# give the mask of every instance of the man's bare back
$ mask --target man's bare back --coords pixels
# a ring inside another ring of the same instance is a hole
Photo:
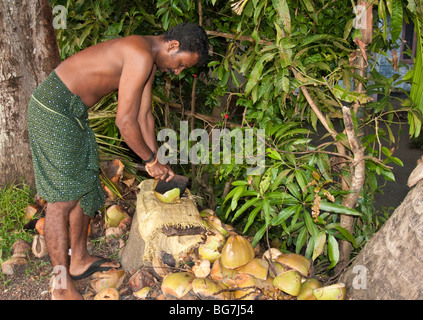
[[[67,59],[55,69],[58,75],[67,86],[71,92],[79,96],[86,106],[91,107],[103,97],[109,93],[118,89],[121,75],[125,59],[137,61],[141,65],[145,65],[145,70],[150,74],[153,68],[153,60],[151,42],[148,37],[134,36],[110,40],[85,49]]]

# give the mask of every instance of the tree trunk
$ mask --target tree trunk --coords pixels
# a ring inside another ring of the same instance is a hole
[[[409,186],[411,187],[410,181],[414,180],[417,184],[408,194],[402,203],[384,225],[369,241],[361,251],[347,271],[340,277],[340,282],[344,282],[347,288],[348,298],[356,300],[391,299],[423,299],[423,260],[423,157],[417,167],[412,173],[409,180]],[[417,183],[415,177],[422,178]]]
[[[8,1],[0,0],[0,146],[0,187],[24,179],[27,184],[34,186],[34,175],[32,166],[29,139],[27,127],[27,107],[31,94],[40,82],[46,78],[49,74],[60,62],[60,57],[55,32],[53,28],[53,21],[52,10],[48,0],[31,1],[21,0]]]

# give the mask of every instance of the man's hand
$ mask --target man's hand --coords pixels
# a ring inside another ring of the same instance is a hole
[[[157,161],[155,164],[148,166],[147,164],[146,167],[147,173],[151,176],[156,179],[165,180],[166,178],[166,182],[170,181],[175,175],[175,173],[173,172],[169,166],[165,165],[162,164]]]

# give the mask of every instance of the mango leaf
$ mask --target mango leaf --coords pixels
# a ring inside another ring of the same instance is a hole
[[[323,253],[325,244],[326,242],[326,233],[323,229],[323,231],[320,231],[315,238],[312,260],[314,261],[315,259]]]
[[[307,228],[305,227],[303,227],[299,233],[297,237],[296,243],[295,246],[296,253],[298,254],[300,253],[302,248],[306,242],[307,238]]]
[[[257,245],[257,244],[264,235],[266,231],[266,225],[265,225],[260,229],[259,230],[255,235],[253,239],[252,244],[253,247]]]
[[[390,2],[392,6],[392,11],[390,12],[391,16],[391,20],[390,25],[391,23],[391,36],[394,42],[395,41],[400,37],[398,36],[400,36],[403,24],[403,13],[402,2],[400,1],[390,1]]]
[[[379,18],[382,19],[383,27],[383,31],[382,36],[383,34],[383,38],[386,42],[388,34],[387,33],[387,23],[388,25],[387,16],[385,0],[381,0],[383,1],[379,1],[378,6],[378,10]]]
[[[339,260],[339,248],[338,243],[335,237],[329,234],[328,239],[328,255],[331,262],[329,269],[333,268],[337,263]]]
[[[353,209],[345,207],[345,206],[335,203],[324,201],[322,200],[320,203],[320,210],[322,211],[326,211],[334,213],[338,213],[343,214],[357,216],[361,216],[361,213]]]
[[[231,207],[232,211],[236,209],[238,201],[238,200],[242,194],[246,189],[246,186],[239,186],[234,189],[236,190],[233,196],[231,203]]]
[[[296,205],[290,206],[285,208],[281,210],[279,214],[270,221],[270,225],[276,226],[279,225],[285,221],[292,215],[297,211],[298,207],[301,207],[300,203]]]
[[[266,226],[269,226],[270,218],[271,218],[270,213],[270,206],[268,198],[265,198],[263,201],[263,209],[265,217]]]
[[[300,170],[296,170],[295,173],[296,180],[298,183],[300,187],[300,192],[304,193],[307,191],[305,190],[307,185],[308,184],[307,179],[304,172]]]
[[[291,34],[291,20],[289,10],[289,8],[286,0],[273,0],[273,5],[278,14],[286,32]]]
[[[246,224],[243,232],[246,233],[249,228],[253,222],[254,222],[256,217],[259,211],[260,212],[262,208],[262,203],[259,203],[250,213]]]
[[[249,208],[254,205],[260,200],[262,200],[259,198],[253,198],[247,201],[236,211],[232,220],[232,222],[244,212]]]
[[[316,237],[318,234],[319,230],[315,223],[314,222],[309,212],[305,211],[304,212],[304,219],[307,229],[313,237]]]
[[[356,248],[357,247],[354,236],[347,230],[339,225],[338,225],[334,227],[336,228],[335,229],[341,233],[345,238],[348,241]]]

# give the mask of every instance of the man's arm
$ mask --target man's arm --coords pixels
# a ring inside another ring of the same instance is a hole
[[[140,111],[138,115],[138,122],[143,136],[146,143],[152,151],[157,154],[158,148],[157,140],[155,134],[155,123],[151,108],[152,102],[152,87],[154,78],[156,71],[156,66],[153,66],[153,68],[149,78],[145,86],[142,94],[140,107]]]
[[[148,80],[144,88],[141,99],[140,110],[138,116],[138,121],[143,136],[146,143],[149,147],[155,154],[157,158],[158,152],[158,146],[156,137],[155,132],[155,122],[154,117],[152,113],[151,107],[152,103],[152,87],[154,78],[156,71],[156,66],[153,66],[152,71]],[[157,159],[152,161],[156,163],[153,167],[149,167],[148,173],[153,176],[161,175],[161,179],[165,179],[168,181],[174,177],[174,173],[169,166],[161,164],[160,162],[156,161]]]
[[[155,70],[152,57],[147,53],[140,52],[138,48],[125,48],[126,52],[123,62],[123,66],[119,83],[118,102],[118,106],[116,116],[116,124],[125,142],[142,160],[150,159],[154,151],[157,156],[157,144],[154,129],[154,119],[151,113],[151,95],[152,78]],[[154,166],[149,167],[148,173],[153,177],[157,179],[172,179],[174,175],[173,171],[167,166],[155,162]],[[144,117],[148,119],[148,109],[152,120],[144,122],[147,123],[147,130],[141,128],[138,119]],[[141,103],[142,96],[146,92],[147,98],[145,103]],[[150,99],[149,107],[145,107]],[[143,135],[144,131],[146,134],[145,139]],[[150,98],[148,100],[148,93],[149,92]]]
[[[118,96],[118,104],[115,122],[120,131],[122,137],[126,143],[141,159],[146,160],[150,158],[152,154],[152,150],[147,145],[142,135],[139,124],[137,120],[139,112],[141,97],[143,91],[152,70],[153,63],[152,58],[145,54],[140,54],[136,48],[124,48],[127,52],[123,60],[123,66],[119,83]]]

